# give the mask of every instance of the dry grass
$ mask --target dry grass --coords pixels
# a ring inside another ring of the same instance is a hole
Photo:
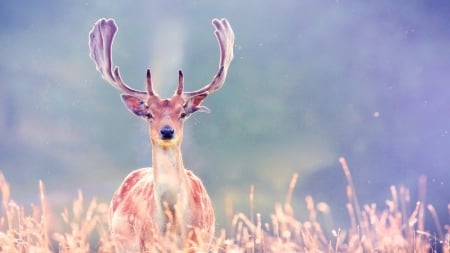
[[[309,216],[309,220],[301,221],[296,218],[291,203],[292,194],[297,180],[297,175],[293,176],[284,204],[276,204],[274,213],[270,217],[271,222],[263,223],[259,214],[249,216],[239,213],[235,215],[231,224],[233,229],[227,235],[224,229],[220,230],[214,242],[210,252],[344,252],[439,252],[450,253],[450,226],[441,227],[434,209],[431,205],[426,206],[420,198],[414,210],[408,212],[410,198],[408,190],[402,187],[391,187],[391,199],[386,201],[386,207],[380,210],[373,204],[360,206],[356,196],[350,172],[344,159],[340,158],[340,162],[348,182],[347,189],[348,202],[347,208],[351,222],[350,228],[325,231],[318,218],[323,217],[331,219],[330,209],[326,203],[314,203],[313,197],[307,196],[305,200]],[[114,252],[107,224],[108,208],[107,203],[98,203],[94,198],[86,206],[81,191],[74,201],[71,209],[65,209],[60,216],[53,216],[48,207],[43,182],[39,182],[40,198],[40,206],[32,206],[28,213],[11,199],[9,186],[3,175],[0,173],[0,188],[2,195],[2,211],[0,219],[0,252],[17,253],[41,253],[51,252],[74,253],[94,252],[105,253]],[[433,235],[424,230],[424,215],[431,215],[437,226],[437,233]],[[161,251],[163,252],[183,252],[183,250],[172,250]],[[425,188],[425,177],[419,181]],[[252,199],[252,191],[249,198]]]

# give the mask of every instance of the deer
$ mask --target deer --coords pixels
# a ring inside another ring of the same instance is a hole
[[[113,67],[112,54],[112,46],[115,35],[118,30],[115,20],[102,18],[95,23],[89,35],[90,56],[102,78],[121,92],[121,99],[129,111],[147,122],[151,146],[152,167],[137,169],[128,174],[113,195],[110,205],[109,216],[109,225],[114,246],[117,252],[167,251],[167,247],[174,244],[178,247],[193,249],[197,251],[202,247],[209,248],[214,236],[215,224],[215,215],[211,200],[200,178],[184,166],[181,149],[184,122],[194,113],[210,111],[202,103],[208,95],[220,89],[224,84],[230,64],[233,58],[234,33],[227,19],[213,19],[214,32],[219,48],[219,67],[211,81],[197,91],[184,92],[184,77],[182,71],[178,70],[178,84],[171,98],[161,98],[153,89],[150,68],[146,71],[145,91],[133,89],[122,80],[118,66]]]

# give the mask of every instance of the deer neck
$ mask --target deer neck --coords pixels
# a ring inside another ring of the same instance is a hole
[[[177,190],[181,187],[185,186],[187,181],[181,153],[180,147],[177,146],[173,147],[165,148],[159,147],[153,148],[152,155],[152,159],[154,174],[155,185],[159,185],[167,190]]]
[[[187,188],[187,178],[186,176],[182,158],[181,150],[179,146],[175,146],[173,147],[153,147],[152,154],[152,159],[154,174],[154,189],[157,206],[163,209],[163,203],[166,203],[171,209],[176,204],[180,204],[183,208],[186,204]]]

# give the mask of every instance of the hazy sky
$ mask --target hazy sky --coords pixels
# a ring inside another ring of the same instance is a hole
[[[38,180],[43,178],[57,201],[67,201],[75,196],[77,188],[107,200],[126,174],[133,169],[151,165],[150,147],[144,122],[129,114],[120,101],[118,92],[102,80],[88,56],[88,34],[96,20],[102,17],[115,18],[119,26],[113,53],[115,63],[120,65],[123,78],[133,87],[143,88],[146,67],[151,67],[156,88],[163,95],[170,95],[175,87],[178,68],[184,69],[187,89],[196,89],[209,81],[217,68],[218,52],[210,20],[215,17],[227,17],[236,33],[235,59],[229,71],[229,77],[223,89],[211,96],[205,103],[213,113],[193,116],[187,123],[183,148],[185,164],[203,178],[221,214],[225,197],[237,198],[237,208],[249,206],[246,193],[252,183],[260,195],[257,205],[268,214],[274,202],[283,198],[292,172],[300,172],[300,180],[295,200],[302,205],[305,194],[311,194],[320,200],[335,202],[339,213],[345,201],[345,180],[339,168],[338,157],[345,156],[350,164],[362,202],[383,202],[389,195],[389,185],[406,184],[414,194],[418,175],[427,174],[429,200],[444,212],[450,200],[450,116],[450,25],[450,1],[267,1],[258,1],[71,1],[17,1],[0,4],[0,168],[11,182],[17,197],[26,201],[34,198]]]

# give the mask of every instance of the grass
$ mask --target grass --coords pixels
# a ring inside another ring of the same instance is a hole
[[[417,201],[414,209],[409,212],[410,198],[408,190],[403,187],[391,187],[391,199],[386,201],[386,207],[379,210],[375,204],[360,205],[355,192],[351,175],[345,160],[341,158],[340,163],[347,180],[348,212],[351,224],[347,229],[326,229],[326,221],[331,219],[330,209],[326,203],[315,203],[311,196],[305,198],[309,219],[301,221],[297,219],[291,204],[292,195],[297,179],[297,174],[292,178],[284,204],[276,204],[268,223],[263,223],[260,215],[238,213],[233,216],[231,231],[219,230],[211,248],[212,253],[239,252],[355,252],[439,252],[450,253],[450,225],[441,226],[433,205],[426,206],[422,198]],[[98,202],[95,198],[86,203],[80,190],[70,209],[64,209],[60,215],[54,215],[48,207],[43,183],[39,181],[40,204],[27,209],[16,204],[11,198],[9,185],[4,176],[0,173],[0,188],[2,196],[2,210],[0,218],[0,252],[16,253],[45,253],[49,252],[76,253],[94,252],[103,253],[114,252],[108,226],[108,204]],[[437,232],[432,234],[424,229],[425,215],[430,215],[435,223]],[[424,187],[426,178],[420,178],[419,185]],[[184,252],[180,249],[162,252]],[[250,199],[254,196],[251,190]],[[166,249],[170,246],[164,245]]]

